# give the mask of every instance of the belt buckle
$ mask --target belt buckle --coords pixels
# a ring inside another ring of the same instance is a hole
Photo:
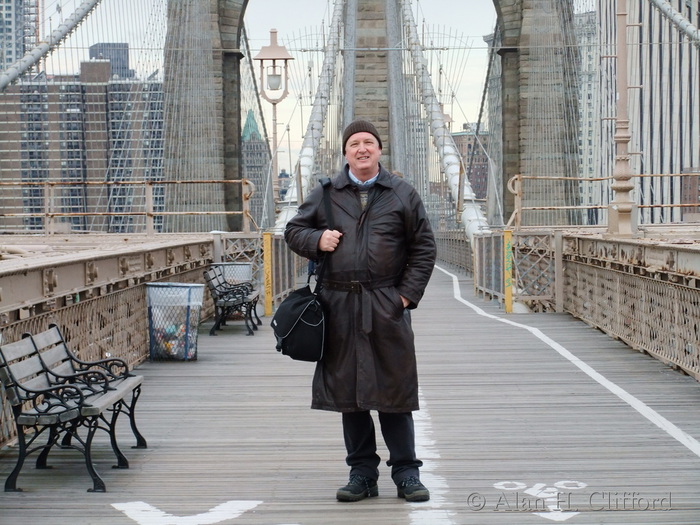
[[[351,289],[351,291],[355,293],[361,293],[362,290],[362,286],[360,281],[351,281],[349,282]]]

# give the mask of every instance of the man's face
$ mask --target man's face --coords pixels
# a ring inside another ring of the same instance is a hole
[[[368,180],[378,173],[381,151],[377,139],[371,133],[365,132],[359,132],[350,136],[345,146],[345,157],[349,165],[350,171],[360,180]]]

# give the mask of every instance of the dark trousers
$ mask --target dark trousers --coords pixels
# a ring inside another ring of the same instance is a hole
[[[410,476],[419,476],[419,468],[423,463],[416,458],[414,424],[411,412],[403,413],[394,413],[378,412],[382,434],[390,455],[387,465],[391,467],[391,476],[396,484]],[[342,414],[344,438],[347,452],[346,462],[351,469],[350,474],[358,474],[376,480],[379,475],[378,467],[381,460],[377,453],[374,422],[369,410],[360,412],[346,412]]]

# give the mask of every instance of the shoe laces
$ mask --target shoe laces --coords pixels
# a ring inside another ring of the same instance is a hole
[[[401,481],[400,484],[401,487],[404,488],[412,486],[416,486],[421,485],[420,481],[417,477],[413,476],[409,476]]]
[[[370,478],[357,474],[352,474],[349,478],[349,484],[354,485],[363,485],[367,488],[369,489],[370,482]]]

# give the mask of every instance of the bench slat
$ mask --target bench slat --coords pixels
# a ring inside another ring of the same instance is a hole
[[[10,364],[16,361],[21,360],[34,353],[34,347],[31,341],[27,337],[14,342],[8,343],[2,345],[2,354],[0,357],[0,364]]]
[[[43,345],[36,343],[37,348],[41,349],[41,358],[47,368],[52,369],[59,367],[63,364],[67,364],[72,371],[75,371],[71,363],[66,349],[63,345],[55,346],[45,349]]]
[[[65,347],[65,344],[61,333],[57,326],[52,324],[48,329],[42,332],[30,335],[36,348],[43,349],[59,344]]]

